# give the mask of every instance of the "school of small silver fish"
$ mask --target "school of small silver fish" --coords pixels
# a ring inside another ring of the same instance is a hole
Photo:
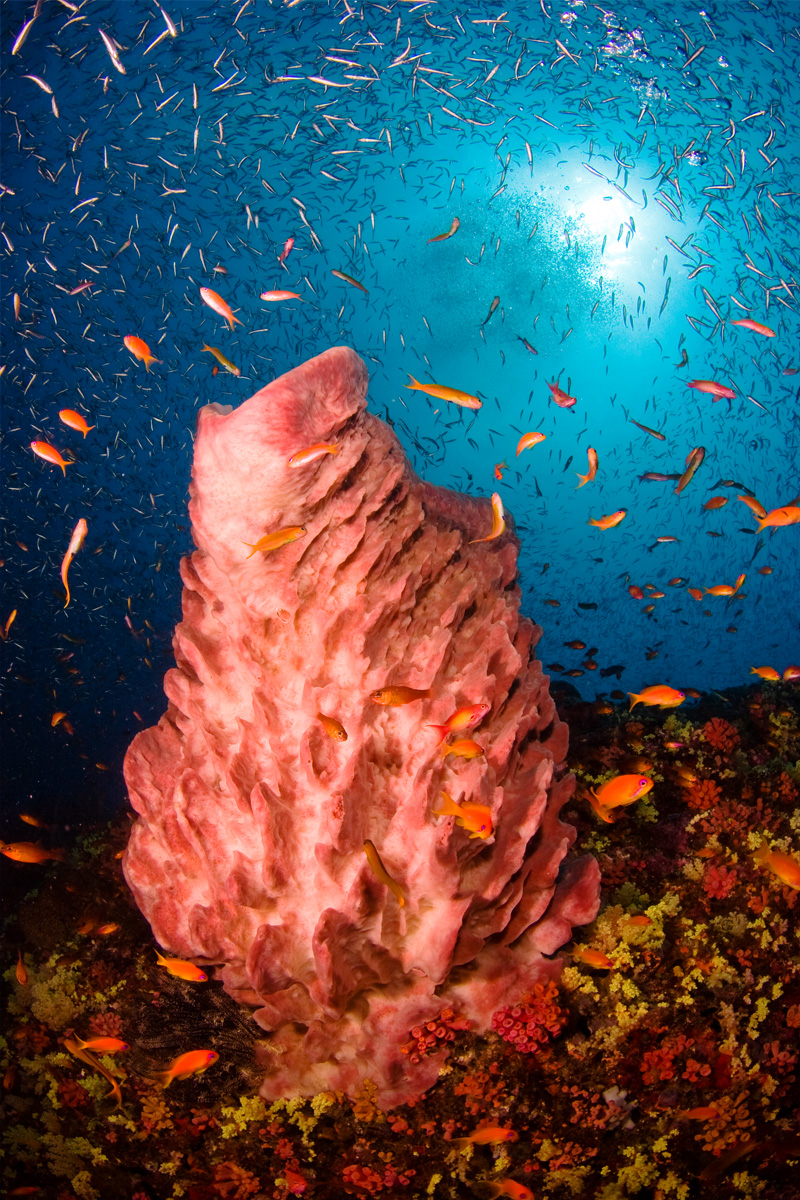
[[[179,604],[178,558],[190,548],[185,504],[197,407],[212,400],[235,404],[314,353],[347,342],[369,362],[371,407],[394,425],[415,469],[433,482],[492,499],[493,525],[481,553],[510,525],[520,537],[524,609],[545,623],[545,658],[566,634],[590,652],[575,663],[551,665],[583,687],[625,670],[628,691],[663,682],[707,688],[745,682],[753,662],[789,661],[799,545],[798,409],[800,362],[797,303],[800,138],[797,75],[800,33],[795,15],[753,2],[716,15],[686,6],[621,15],[580,1],[477,5],[239,0],[131,4],[38,0],[5,6],[2,50],[2,342],[4,531],[2,636],[8,737],[19,746],[19,780],[32,783],[43,731],[26,720],[33,706],[58,715],[54,737],[76,736],[90,765],[99,734],[108,757],[157,711]],[[304,467],[335,446],[297,447],[291,463]]]

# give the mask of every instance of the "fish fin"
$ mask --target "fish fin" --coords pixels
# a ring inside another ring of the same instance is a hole
[[[449,729],[447,725],[442,725],[430,724],[426,727],[436,730],[440,735],[438,744],[441,745],[448,735]]]
[[[629,710],[630,712],[635,705],[635,704],[641,702],[641,697],[637,694],[631,693],[627,693],[631,698],[631,702]]]
[[[581,487],[585,485],[589,480],[589,474],[583,475],[578,472],[576,472],[577,477],[582,481],[576,486],[576,490]]]

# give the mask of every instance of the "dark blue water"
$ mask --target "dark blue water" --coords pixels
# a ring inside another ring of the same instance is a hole
[[[747,682],[750,666],[797,662],[798,526],[756,533],[756,519],[736,495],[753,493],[768,511],[798,495],[798,204],[800,23],[796,6],[761,4],[600,8],[580,3],[495,5],[169,2],[172,38],[156,4],[45,2],[16,55],[11,48],[35,7],[10,0],[2,8],[2,221],[3,557],[1,626],[18,610],[2,653],[6,803],[77,820],[121,805],[120,757],[134,732],[164,711],[161,683],[180,606],[179,558],[190,549],[186,504],[196,412],[208,400],[235,404],[295,364],[339,342],[353,346],[370,365],[370,408],[391,419],[416,470],[430,480],[487,498],[496,489],[517,523],[525,611],[544,626],[541,657],[585,696],[661,683],[707,691]],[[477,414],[404,388],[410,375],[481,395]],[[90,532],[70,571],[72,602],[65,611],[58,569],[76,523],[83,516]],[[243,320],[233,333],[199,301],[199,286],[218,289]],[[706,458],[688,488],[639,479],[644,472],[680,473],[695,446]],[[30,441],[45,440],[76,461],[65,474],[32,455]],[[148,374],[122,346],[125,334],[142,337],[161,361]],[[96,429],[85,439],[58,420],[62,406],[79,410]],[[693,599],[686,590],[732,583],[747,575],[736,596]],[[717,380],[736,394],[720,401],[686,386],[691,379]],[[275,286],[299,292],[305,301],[267,306],[258,293]],[[203,342],[220,348],[244,376],[217,373]],[[600,459],[596,480],[576,490],[591,445]],[[586,523],[624,507],[625,520],[605,532]],[[571,410],[551,403],[548,380],[577,398]],[[771,327],[773,339],[730,324],[747,316]],[[524,431],[544,432],[546,441],[515,458]],[[115,39],[125,75],[116,70],[98,30]],[[565,640],[596,648],[593,671]],[[368,295],[331,275],[335,268],[360,280]],[[288,237],[296,239],[283,270],[276,259]],[[455,236],[429,244],[459,217]],[[711,496],[725,496],[724,508],[702,509]],[[663,441],[637,428],[629,417],[663,434]]]

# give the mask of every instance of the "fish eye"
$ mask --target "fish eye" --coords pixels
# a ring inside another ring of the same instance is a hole
[[[648,778],[643,777],[639,779],[639,785],[640,787],[644,786],[648,783],[650,782]]]

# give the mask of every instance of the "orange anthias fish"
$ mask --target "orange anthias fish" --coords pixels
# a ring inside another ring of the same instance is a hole
[[[34,441],[30,443],[30,448],[35,455],[52,464],[60,467],[66,476],[66,465],[72,465],[72,463],[64,459],[59,451],[44,441]]]
[[[598,456],[595,448],[588,447],[588,459],[589,469],[585,476],[576,471],[576,473],[581,482],[576,486],[576,490],[595,479],[598,468]]]
[[[576,398],[569,395],[557,385],[548,382],[547,385],[551,392],[551,397],[554,403],[562,408],[568,409],[573,407],[576,403]]]
[[[631,700],[629,712],[636,704],[641,702],[647,706],[658,706],[662,708],[679,706],[685,698],[685,693],[664,685],[656,685],[644,689],[641,694],[629,693]]]
[[[444,757],[450,754],[470,759],[483,755],[484,751],[474,740],[466,738],[460,738],[451,743],[442,745],[441,752]]]
[[[715,402],[723,398],[734,399],[737,393],[732,389],[715,381],[709,380],[693,380],[687,382],[687,386],[706,394],[710,394]]]
[[[677,485],[674,490],[675,494],[679,494],[686,488],[704,459],[705,455],[705,447],[696,447],[688,455],[686,461],[686,468],[680,477]]]
[[[705,510],[716,510],[728,503],[728,498],[723,496],[713,496],[701,506]]]
[[[362,845],[371,868],[380,881],[395,895],[399,907],[403,907],[405,903],[405,898],[401,887],[388,873],[372,840],[366,839]]]
[[[318,712],[317,719],[322,725],[328,735],[333,739],[339,741],[346,741],[348,736],[346,731],[341,723],[334,718]]]
[[[793,682],[800,679],[800,666],[794,665],[790,665],[785,668],[782,678],[784,682]]]
[[[782,527],[797,524],[800,520],[800,507],[793,505],[789,505],[774,509],[767,513],[760,521],[756,532],[760,533],[765,527]]]
[[[453,1139],[451,1144],[460,1147],[464,1147],[468,1145],[484,1145],[517,1140],[518,1135],[512,1128],[495,1125],[487,1125],[479,1128],[469,1135]]]
[[[781,674],[774,668],[770,666],[762,666],[760,667],[751,667],[750,672],[755,674],[768,681],[781,681]]]
[[[258,552],[270,552],[289,544],[305,535],[307,531],[305,526],[296,526],[294,527],[286,527],[280,530],[265,535],[254,544],[248,543],[242,543],[251,548],[251,554],[247,556],[247,560]]]
[[[21,949],[18,949],[18,959],[15,970],[15,975],[20,986],[25,986],[28,981],[28,974],[24,962]]]
[[[79,1048],[97,1053],[106,1053],[111,1054],[124,1051],[128,1048],[128,1044],[118,1038],[112,1037],[98,1037],[84,1041],[76,1035],[73,1040]]]
[[[782,852],[771,849],[766,839],[762,833],[762,841],[760,846],[753,855],[754,861],[759,865],[765,867],[775,875],[785,884],[794,890],[800,890],[800,861]]]
[[[504,511],[502,501],[498,493],[493,493],[491,498],[492,514],[492,529],[490,533],[484,537],[473,539],[468,544],[474,544],[495,539],[501,535],[505,529]]]
[[[39,864],[49,860],[64,862],[66,855],[65,850],[60,848],[49,850],[45,849],[38,843],[23,842],[11,843],[1,842],[0,847],[0,852],[14,861],[25,863]]]
[[[436,384],[422,384],[409,374],[412,383],[404,386],[411,390],[419,390],[438,399],[451,402],[471,410],[479,410],[482,406],[482,402],[478,397],[460,390]]]
[[[598,950],[581,947],[574,947],[570,953],[575,960],[597,969],[613,969],[614,965],[613,961],[606,955]]]
[[[508,469],[508,464],[504,459],[503,461],[494,465],[494,476],[499,481],[503,481],[503,470]]]
[[[374,702],[384,706],[397,706],[406,704],[417,700],[429,698],[431,694],[430,689],[419,689],[403,686],[389,686],[377,690],[371,693],[370,699]]]
[[[429,724],[428,727],[436,730],[440,735],[440,743],[451,733],[472,729],[479,724],[490,710],[490,705],[486,703],[477,703],[457,709],[444,725]]]
[[[300,294],[291,291],[276,289],[278,290],[266,290],[259,295],[261,299],[268,302],[279,302],[294,298],[300,299],[302,302],[303,298]]]
[[[107,1095],[114,1096],[117,1108],[121,1106],[122,1098],[118,1082],[100,1062],[93,1053],[79,1044],[79,1041],[68,1038],[64,1038],[63,1044],[70,1054],[84,1062],[105,1077],[111,1085],[111,1092]]]
[[[76,524],[67,550],[61,563],[61,579],[66,591],[65,608],[70,604],[70,590],[68,584],[68,573],[71,562],[81,547],[88,530],[86,519],[82,518]]]
[[[448,239],[453,236],[460,226],[460,221],[458,217],[455,217],[452,222],[449,230],[444,233],[428,239],[428,243],[437,242]]]
[[[327,454],[334,455],[338,454],[339,448],[337,443],[317,443],[295,453],[288,459],[288,466],[294,468],[306,465]]]
[[[478,838],[485,839],[491,836],[493,829],[491,809],[487,806],[469,802],[458,804],[446,793],[442,792],[443,802],[441,807],[433,810],[433,815],[454,816],[458,825],[463,828],[470,831],[470,839]]]
[[[227,321],[231,330],[234,328],[234,322],[242,324],[240,319],[235,317],[229,305],[216,292],[209,288],[205,287],[199,289],[201,298],[211,309]]]
[[[519,440],[516,452],[517,457],[525,450],[534,446],[546,440],[546,435],[539,432],[526,432]]]
[[[534,1193],[530,1188],[510,1178],[505,1177],[487,1184],[489,1191],[485,1193],[489,1200],[496,1200],[504,1195],[512,1200],[534,1200]]]
[[[163,1071],[157,1073],[152,1077],[161,1084],[162,1088],[166,1089],[175,1078],[181,1080],[205,1071],[219,1059],[219,1054],[211,1050],[193,1050],[179,1056]]]
[[[151,363],[161,363],[158,359],[153,356],[147,343],[142,339],[136,336],[128,335],[123,338],[126,349],[138,359],[144,362],[147,372]]]
[[[607,530],[616,526],[623,520],[627,513],[627,510],[621,509],[612,514],[606,515],[598,519],[590,518],[587,523],[603,530]]]
[[[588,796],[590,803],[595,810],[604,820],[608,820],[606,814],[611,808],[630,805],[649,792],[653,786],[653,780],[647,777],[633,774],[617,776],[607,781],[596,791],[590,790]]]
[[[775,331],[766,325],[749,318],[731,321],[730,325],[739,326],[766,337],[776,337]]]
[[[58,415],[62,422],[69,427],[82,433],[84,437],[97,426],[89,426],[83,416],[74,410],[68,409],[61,409]]]
[[[761,520],[767,516],[767,511],[761,503],[754,497],[737,494],[737,498],[741,501],[746,504],[748,508],[752,511],[757,519]]]
[[[158,965],[164,967],[170,975],[188,982],[205,982],[208,978],[207,974],[191,962],[175,958],[168,958],[162,955],[159,950],[155,949]]]
[[[704,589],[705,593],[720,597],[732,597],[741,587],[744,582],[746,575],[742,572],[734,585],[716,585],[711,588]]]

